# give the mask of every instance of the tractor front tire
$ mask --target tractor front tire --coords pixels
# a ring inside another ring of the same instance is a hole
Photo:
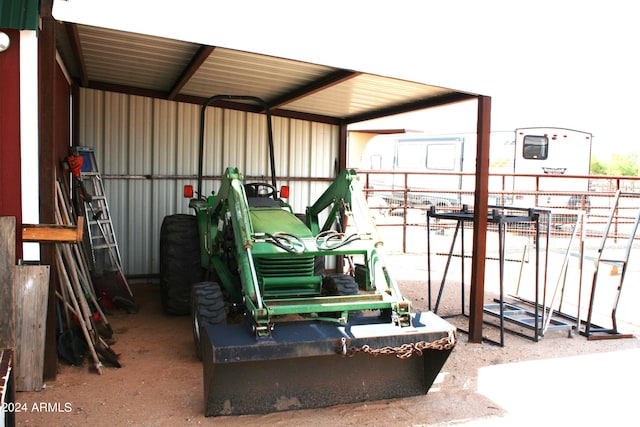
[[[182,214],[177,214],[165,217],[161,227],[160,240],[160,286],[162,307],[165,313],[171,315],[188,315],[190,311],[190,293],[192,284],[204,279],[204,270],[201,266],[200,241],[196,217],[192,215]]]
[[[201,330],[202,326],[226,323],[226,315],[224,297],[219,284],[214,282],[200,282],[194,284],[191,289],[191,307],[192,327],[196,354],[202,361]]]
[[[324,294],[331,296],[343,296],[358,295],[360,294],[358,285],[354,277],[348,274],[334,273],[324,277],[322,285]],[[362,316],[362,311],[358,310],[356,311],[351,311],[350,316]],[[341,313],[328,314],[333,317],[339,317]]]
[[[359,295],[359,287],[353,276],[340,273],[333,273],[335,274],[330,274],[324,277],[323,282],[323,290],[327,295],[336,296]]]

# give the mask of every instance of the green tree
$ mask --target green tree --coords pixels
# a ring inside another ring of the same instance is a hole
[[[612,155],[611,163],[609,167],[610,175],[621,176],[638,176],[638,153],[630,153],[625,155],[617,154]]]
[[[612,155],[611,159],[605,163],[601,162],[596,156],[592,156],[590,168],[590,174],[593,175],[618,176],[638,176],[638,161],[639,157],[638,153],[634,152],[633,153],[623,154],[616,154]]]
[[[607,175],[607,167],[600,161],[595,157],[597,156],[592,156],[590,167],[590,174],[593,175]]]

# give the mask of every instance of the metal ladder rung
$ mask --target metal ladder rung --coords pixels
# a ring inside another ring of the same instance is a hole
[[[535,317],[528,317],[526,318],[519,318],[519,321],[527,324],[534,325],[536,320]],[[540,323],[542,320],[542,316],[538,316],[538,322]]]
[[[115,248],[116,246],[115,242],[110,244],[99,244],[93,245],[94,249],[102,249]]]
[[[555,320],[552,320],[550,325],[547,328],[547,330],[557,331],[559,330],[560,331],[570,329],[574,327],[570,324],[565,322],[558,321],[554,319]]]
[[[504,306],[503,313],[506,315],[528,314],[527,310],[511,304],[506,303],[502,306]],[[486,304],[484,307],[485,311],[492,312],[499,314],[500,312],[500,303],[496,304]]]
[[[92,242],[98,242],[96,243],[104,242],[113,243],[115,242],[111,239],[107,238],[112,236],[92,235],[91,238]]]
[[[93,219],[88,221],[87,223],[90,225],[94,225],[105,224],[110,225],[111,223],[111,222],[110,218],[105,218],[97,220]]]
[[[92,236],[92,242],[94,249],[96,249],[98,244],[99,245],[107,244],[110,245],[115,245],[115,242],[106,239],[101,236]]]
[[[623,264],[627,264],[628,261],[627,260],[623,260],[605,259],[600,259],[600,262],[609,263]]]

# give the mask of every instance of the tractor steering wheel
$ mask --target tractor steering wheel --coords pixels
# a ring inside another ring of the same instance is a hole
[[[244,184],[245,190],[248,197],[270,197],[275,198],[277,191],[276,187],[270,184],[261,182],[255,182],[253,183],[248,183]]]

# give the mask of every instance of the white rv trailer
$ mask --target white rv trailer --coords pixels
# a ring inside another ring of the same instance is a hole
[[[514,173],[522,175],[514,178],[513,188],[519,191],[528,191],[545,194],[541,197],[527,196],[516,196],[513,204],[521,206],[531,206],[554,207],[564,206],[575,207],[584,203],[587,209],[590,201],[586,197],[583,203],[578,195],[568,195],[564,193],[583,193],[588,191],[588,180],[583,177],[590,174],[592,139],[592,134],[580,131],[560,128],[520,128],[515,130],[515,144]],[[538,178],[528,177],[523,175],[537,175]],[[560,174],[564,179],[557,179]]]
[[[439,206],[456,206],[473,203],[475,176],[460,174],[475,174],[476,133],[448,135],[415,134],[378,135],[368,142],[361,158],[360,168],[362,172],[372,171],[368,178],[368,187],[393,204],[402,204],[405,196],[404,189],[409,188],[408,204],[414,206],[434,205]],[[520,128],[513,131],[502,131],[492,132],[490,138],[490,174],[489,191],[493,194],[488,203],[498,205],[515,205],[523,207],[544,206],[566,206],[571,204],[567,195],[562,202],[556,197],[535,198],[531,196],[518,195],[514,198],[506,198],[499,195],[503,191],[533,192],[537,191],[587,192],[587,180],[569,178],[565,180],[536,178],[530,175],[589,175],[592,137],[590,133],[560,128]],[[501,177],[494,174],[529,174],[529,177]],[[396,172],[393,174],[386,174],[382,172]]]

